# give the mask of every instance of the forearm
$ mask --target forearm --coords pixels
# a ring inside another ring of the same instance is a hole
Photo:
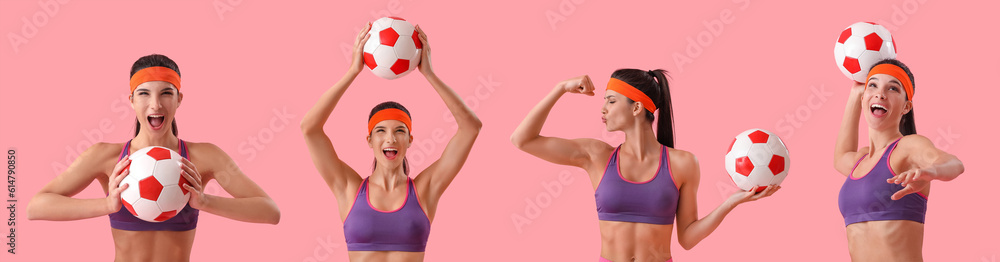
[[[956,178],[964,172],[964,164],[956,157],[948,155],[950,157],[941,158],[934,162],[932,166],[925,168],[931,170],[934,174],[934,179],[944,181],[950,181]]]
[[[262,196],[258,197],[232,198],[210,195],[206,194],[206,206],[202,207],[201,210],[224,217],[240,221],[256,223],[260,223],[277,224],[280,219],[280,211],[271,198]]]
[[[349,70],[336,84],[325,92],[311,109],[304,116],[301,123],[301,127],[303,131],[312,131],[321,130],[338,102],[359,73],[355,70]]]
[[[78,199],[57,194],[51,193],[39,193],[30,200],[27,210],[29,220],[45,220],[60,221],[77,220],[96,217],[106,215],[112,213],[105,198],[85,199]]]
[[[838,134],[835,149],[835,162],[844,154],[850,152],[856,152],[858,149],[858,132],[861,110],[861,96],[856,94],[851,94],[848,100]]]
[[[514,144],[519,147],[524,143],[538,137],[546,119],[557,101],[565,92],[557,86],[540,102],[533,108],[521,123],[515,130],[511,139]]]
[[[481,122],[472,109],[469,108],[455,91],[444,83],[437,75],[432,72],[424,75],[425,77],[442,99],[455,119],[460,130],[463,129],[474,130],[478,131],[482,125]]]
[[[681,245],[686,249],[692,248],[712,233],[721,223],[728,214],[737,206],[728,200],[719,206],[709,214],[702,218],[689,224],[684,230],[684,234],[679,234],[678,238]]]

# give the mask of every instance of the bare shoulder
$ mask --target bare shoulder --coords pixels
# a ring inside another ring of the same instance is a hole
[[[697,158],[693,153],[683,150],[668,147],[670,169],[676,179],[680,180],[679,183],[690,179],[697,178],[699,175],[699,164]]]
[[[100,142],[92,145],[79,155],[79,157],[67,168],[66,173],[73,175],[82,175],[88,177],[107,176],[112,172],[120,157],[124,143],[110,143]]]
[[[206,142],[193,142],[185,141],[185,143],[188,148],[189,152],[192,156],[201,157],[211,158],[213,159],[217,157],[229,157],[221,148],[214,144]]]
[[[912,149],[920,149],[935,148],[933,142],[929,139],[921,135],[917,134],[910,134],[912,135],[907,135],[901,138],[896,147],[905,151],[908,151]]]
[[[235,166],[235,164],[228,154],[221,148],[214,144],[206,142],[189,142],[185,141],[189,151],[188,156],[192,163],[194,163],[200,172],[211,174],[218,170],[225,170],[227,166]]]
[[[80,155],[80,160],[86,163],[100,163],[100,170],[106,170],[107,172],[111,172],[118,161],[124,147],[124,143],[110,143],[100,142],[93,145]]]

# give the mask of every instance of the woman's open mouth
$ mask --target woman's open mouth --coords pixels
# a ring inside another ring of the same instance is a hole
[[[886,115],[887,114],[887,110],[883,105],[879,104],[872,104],[870,107],[873,116],[878,117],[882,117]]]
[[[386,158],[390,160],[394,160],[396,157],[399,151],[394,148],[386,148],[382,150]]]
[[[160,115],[156,114],[158,115],[148,115],[147,118],[148,123],[149,123],[153,130],[158,130],[162,128],[164,123],[164,115]]]

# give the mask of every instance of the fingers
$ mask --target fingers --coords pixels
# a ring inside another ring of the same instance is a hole
[[[904,186],[908,185],[911,181],[917,180],[920,175],[919,170],[909,170],[911,171],[906,171],[899,174],[889,179],[887,179],[887,183],[900,184]]]
[[[125,184],[113,190],[113,194],[109,194],[109,196],[111,196],[120,197],[121,193],[129,187],[129,184]]]
[[[108,188],[113,188],[118,187],[118,186],[123,180],[130,172],[130,170],[126,169],[119,175],[112,180],[113,182],[109,185],[110,187]]]
[[[122,159],[115,165],[112,175],[116,175],[120,173],[121,173],[122,170],[127,170],[130,165],[131,161],[131,159],[127,158],[127,157]]]
[[[893,194],[891,197],[892,200],[898,200],[905,196],[906,195],[917,192],[917,188],[911,185],[907,185],[907,186]]]
[[[201,180],[195,177],[190,173],[186,171],[182,171],[181,174],[188,182],[189,185],[192,185],[200,191],[202,187],[201,182],[202,184]]]

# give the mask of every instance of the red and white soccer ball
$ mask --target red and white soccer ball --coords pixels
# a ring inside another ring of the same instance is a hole
[[[403,19],[395,17],[383,17],[373,22],[368,33],[370,36],[363,48],[365,65],[377,76],[387,79],[395,79],[407,74],[414,69],[420,61],[422,46],[414,26]]]
[[[153,222],[160,222],[170,219],[183,209],[188,202],[191,194],[181,185],[189,183],[181,174],[181,156],[176,152],[165,147],[153,146],[138,150],[129,156],[131,162],[128,168],[130,172],[122,181],[119,186],[130,184],[121,194],[122,204],[130,213],[143,220]]]
[[[869,22],[858,22],[845,29],[840,35],[838,40],[835,45],[834,53],[836,62],[839,68],[846,76],[859,83],[865,83],[867,80],[867,75],[872,66],[879,61],[885,59],[896,58],[896,46],[890,32],[884,26]]]
[[[790,160],[788,152],[785,146],[778,136],[766,130],[760,129],[750,129],[737,135],[730,147],[725,157],[726,169],[735,184],[741,189],[746,191],[750,190],[755,186],[759,186],[757,192],[761,191],[767,186],[773,184],[778,185],[784,180],[788,173],[790,166]]]

